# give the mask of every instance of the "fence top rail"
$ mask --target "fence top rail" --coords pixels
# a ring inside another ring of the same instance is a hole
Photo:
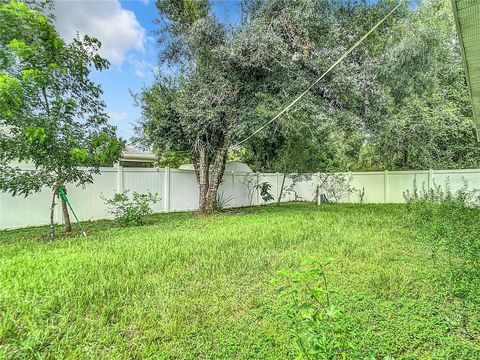
[[[415,174],[427,174],[431,171],[436,174],[461,173],[480,173],[480,169],[472,168],[468,169],[444,169],[440,170],[432,169],[404,170],[388,170],[388,175]],[[268,173],[266,172],[248,172],[226,171],[225,175],[234,173],[235,175],[244,176],[256,176],[257,174],[260,176],[276,176],[283,175],[283,173],[275,172]],[[122,167],[123,172],[164,172],[166,168],[155,167],[151,168],[131,167]],[[354,171],[350,172],[346,171],[333,172],[333,173],[347,175],[384,175],[386,171]],[[32,164],[21,163],[13,165],[25,171],[33,171],[37,168]],[[109,167],[99,167],[100,172],[117,172],[119,167],[117,163],[113,166]],[[170,168],[170,172],[183,173],[194,173],[194,169],[180,169]],[[319,172],[315,173],[310,173],[311,175],[320,174],[329,174],[326,172]],[[84,167],[79,167],[79,169],[87,169]],[[291,173],[293,174],[298,175],[298,173]]]
[[[165,170],[162,168],[138,168],[126,167],[122,167],[122,171],[127,173],[129,172],[136,173],[140,172],[153,173],[163,173]]]
[[[395,170],[397,171],[390,171],[389,170],[388,175],[428,175],[430,171],[428,170],[409,170],[401,171]]]
[[[434,169],[430,170],[388,170],[388,175],[399,175],[406,174],[404,175],[413,174],[428,174],[431,170],[435,174],[449,174],[456,173],[454,174],[469,173],[480,173],[480,169],[455,169],[437,170]],[[357,172],[334,172],[337,174],[350,175],[354,176],[355,175],[384,175],[386,171],[361,171]],[[327,173],[321,172],[320,174],[329,174]]]
[[[35,171],[39,169],[34,166],[35,165],[26,164],[22,164],[20,165],[15,165],[22,171]],[[116,167],[99,167],[99,170],[101,173],[106,172],[116,172],[118,171]],[[84,167],[78,167],[78,169],[85,170],[89,169],[88,168]]]
[[[450,170],[434,170],[434,173],[439,174],[449,174],[456,173],[454,174],[471,173],[480,173],[480,169],[454,169]]]

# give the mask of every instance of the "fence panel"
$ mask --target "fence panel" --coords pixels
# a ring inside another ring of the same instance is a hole
[[[464,186],[464,181],[467,181],[468,189],[480,189],[480,170],[470,170],[467,169],[463,170],[434,170],[433,182],[436,186],[440,185],[443,189],[448,183],[448,185],[452,191],[456,191],[460,189]]]
[[[351,173],[352,181],[351,185],[356,189],[360,190],[364,189],[364,203],[384,203],[384,197],[385,181],[384,172],[374,172],[370,173],[364,172],[360,172],[358,173]],[[348,197],[341,201],[343,202],[359,202],[360,200],[357,192],[353,192],[355,193],[350,194],[350,200]]]
[[[103,169],[102,174],[94,176],[94,183],[78,187],[74,186],[68,186],[67,189],[69,199],[79,218],[86,220],[92,220],[112,217],[107,213],[107,208],[102,197],[111,198],[117,191],[117,171],[110,169]],[[61,215],[59,222],[63,221]],[[45,223],[49,222],[47,218]],[[49,214],[46,212],[45,216]],[[71,220],[74,221],[73,217]]]
[[[253,187],[255,183],[256,179],[256,174],[252,173],[234,173],[235,181],[235,189],[233,202],[233,206],[238,207],[247,206],[251,206],[256,204],[256,195],[257,191]]]
[[[318,179],[316,174],[312,174],[306,179],[302,179],[302,181],[297,182],[295,186],[295,190],[297,195],[297,199],[301,201],[306,201],[310,202],[312,201],[316,201],[316,191],[317,187]]]
[[[44,191],[34,194],[33,194],[26,198],[22,196],[13,197],[9,194],[0,192],[0,229],[24,227],[25,226],[37,226],[49,223],[50,206],[52,199],[52,193],[46,189]]]
[[[160,201],[152,206],[153,212],[160,212],[164,211],[166,198],[164,189],[165,179],[165,169],[147,169],[125,168],[122,170],[123,176],[123,190],[121,187],[118,191],[130,190],[130,192],[147,193],[157,194],[160,199]]]
[[[170,211],[183,211],[196,210],[198,207],[199,190],[195,174],[193,171],[186,170],[170,169],[170,187],[169,191],[170,197]]]
[[[388,172],[388,198],[386,202],[396,203],[400,203],[404,202],[404,193],[408,190],[413,190],[414,180],[418,186],[424,186],[428,189],[429,180],[429,176],[428,171],[421,171],[413,172],[407,171],[403,172],[394,172]]]
[[[110,198],[117,192],[127,190],[143,193],[148,192],[157,193],[162,200],[153,207],[154,212],[171,211],[186,211],[198,209],[198,186],[194,172],[190,170],[130,168],[115,167],[101,169],[101,174],[95,176],[94,183],[80,187],[68,186],[68,194],[75,209],[81,219],[90,220],[109,218],[102,196]],[[365,189],[364,203],[404,203],[403,192],[412,188],[415,180],[419,189],[440,185],[444,187],[447,182],[452,192],[462,188],[466,179],[470,190],[480,188],[480,170],[475,169],[467,170],[426,170],[412,171],[358,172],[343,174],[352,178],[352,186],[357,190],[342,199],[342,202],[360,202],[358,190]],[[26,197],[13,197],[6,193],[0,193],[0,229],[5,229],[48,224],[52,193],[47,188],[42,192]],[[226,173],[219,190],[224,198],[231,197],[227,207],[235,207],[264,204],[258,190],[252,190],[256,183],[268,182],[271,186],[271,193],[275,199],[268,203],[276,202],[279,196],[283,175],[278,173]],[[291,192],[287,192],[282,201],[300,200],[314,201],[319,178],[315,174],[306,177],[295,184]],[[58,203],[55,210],[55,222],[62,223],[61,207]],[[292,179],[287,176],[284,187],[288,188],[292,183]],[[28,171],[33,168],[26,166],[23,170]]]

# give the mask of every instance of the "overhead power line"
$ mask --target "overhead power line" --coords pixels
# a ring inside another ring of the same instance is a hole
[[[355,43],[337,60],[318,78],[303,92],[296,98],[287,106],[282,110],[274,117],[266,123],[257,129],[251,134],[247,137],[234,145],[232,146],[235,147],[241,145],[250,139],[269,125],[279,118],[288,111],[300,100],[319,82],[333,69],[341,62],[356,48],[373,32],[387,19],[407,0],[402,0],[383,18],[376,24]]]

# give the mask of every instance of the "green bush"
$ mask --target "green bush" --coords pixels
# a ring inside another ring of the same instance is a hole
[[[408,191],[404,194],[407,202],[407,212],[406,221],[416,238],[432,245],[432,256],[435,262],[440,251],[448,255],[448,266],[441,271],[447,270],[452,281],[454,294],[461,298],[480,301],[480,218],[479,195],[478,190],[469,190],[466,180],[463,187],[456,192],[452,192],[448,183],[443,187],[435,184],[430,190],[423,187],[419,190],[415,181],[412,191]]]
[[[134,225],[143,225],[144,223],[145,217],[153,213],[150,205],[156,203],[160,200],[158,194],[133,192],[131,198],[129,195],[129,191],[127,190],[122,193],[115,194],[113,198],[110,199],[102,198],[109,207],[108,212],[112,214],[117,222],[123,226]]]

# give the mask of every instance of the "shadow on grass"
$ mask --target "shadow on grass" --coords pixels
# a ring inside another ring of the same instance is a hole
[[[286,202],[279,205],[275,204],[270,204],[226,209],[214,215],[216,217],[271,214],[273,216],[283,214],[288,210],[289,213],[296,212],[312,211],[329,213],[331,212],[349,214],[359,211],[366,212],[378,210],[379,207],[386,208],[391,206],[382,204],[335,204],[321,204],[319,207],[316,203],[308,202]],[[82,222],[86,232],[89,237],[96,236],[108,231],[114,231],[115,229],[136,228],[144,226],[157,226],[166,229],[176,228],[184,226],[188,223],[197,221],[205,217],[199,216],[194,212],[172,212],[170,213],[159,213],[148,216],[143,225],[133,226],[121,226],[113,220],[104,220],[86,221]],[[0,231],[0,245],[5,245],[20,241],[26,241],[49,242],[49,225],[44,226],[30,227],[18,229]],[[69,233],[65,232],[63,225],[56,225],[56,241],[69,239],[82,238],[82,235],[77,223],[72,223],[73,231]],[[396,204],[391,204],[392,211],[401,211],[401,208]]]
[[[117,229],[132,228],[138,228],[144,226],[177,227],[195,218],[193,212],[177,212],[175,213],[160,213],[151,215],[146,218],[144,225],[132,226],[121,226],[113,220],[106,220],[84,221],[82,223],[88,237],[100,235],[105,232]],[[50,242],[49,235],[50,229],[48,225],[43,226],[31,227],[0,231],[0,245],[5,245],[23,240],[26,241]],[[65,231],[64,226],[60,224],[55,227],[56,233],[56,237],[55,241],[59,241],[67,239],[84,238],[76,222],[72,222],[73,231],[69,233]]]

